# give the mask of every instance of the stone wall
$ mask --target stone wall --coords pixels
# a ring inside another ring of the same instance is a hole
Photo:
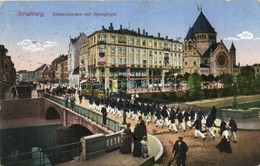
[[[0,114],[0,119],[6,119],[4,120],[11,119],[19,119],[33,117],[45,117],[45,109],[44,105],[45,105],[44,99],[38,98],[34,99],[26,99],[14,100],[10,100],[0,101],[0,107],[1,105]]]
[[[218,106],[216,107],[221,106],[232,106],[232,105],[234,101],[234,97],[226,97],[224,98],[216,98],[208,100],[203,100],[191,102],[186,102],[186,104],[192,104],[192,105],[196,104],[198,106],[207,106],[211,107],[213,105]],[[238,96],[236,97],[237,103],[242,103],[250,101],[259,101],[260,99],[260,95],[251,95],[249,96]]]

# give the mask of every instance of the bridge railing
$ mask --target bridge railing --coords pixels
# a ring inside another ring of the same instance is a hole
[[[120,127],[119,122],[116,121],[110,118],[107,118],[106,125],[103,125],[103,116],[99,113],[83,107],[75,104],[72,108],[71,103],[70,103],[67,105],[71,107],[66,107],[68,108],[72,111],[85,117],[97,123],[98,124],[102,125],[108,129],[112,131],[116,132],[120,131]],[[49,94],[44,93],[42,96],[44,98],[46,98],[60,105],[64,106],[65,104],[65,100]]]
[[[70,161],[74,159],[76,157],[80,156],[82,151],[82,142],[75,142],[69,144],[53,147],[44,149],[38,148],[34,148],[33,152],[21,153],[15,154],[8,156],[0,157],[0,165],[9,166],[26,166],[30,165],[37,166],[47,166],[54,165]]]

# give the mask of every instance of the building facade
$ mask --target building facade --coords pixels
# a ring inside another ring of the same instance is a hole
[[[87,38],[87,37],[84,33],[80,33],[80,35],[79,36],[74,38],[70,38],[70,41],[68,53],[68,67],[69,81],[69,85],[70,87],[74,87],[79,84],[79,80],[78,75],[76,79],[74,76],[75,76],[75,71],[73,71],[80,67],[79,66],[80,62],[79,63],[80,53],[80,47],[86,42]]]
[[[192,73],[196,72],[200,74],[208,75],[213,74],[211,75],[217,76],[223,74],[230,74],[234,75],[238,72],[238,68],[236,65],[236,48],[232,42],[231,46],[228,50],[223,41],[217,42],[217,33],[205,16],[202,11],[201,11],[198,17],[193,26],[189,28],[188,32],[184,40],[184,56],[183,54],[184,62],[184,68],[183,73]]]
[[[81,82],[82,80],[86,80],[88,77],[88,67],[87,69],[88,63],[88,46],[87,39],[84,44],[80,47],[80,61],[79,70],[80,78]]]
[[[182,63],[183,61],[183,44],[179,41],[161,37],[159,32],[157,37],[148,34],[145,30],[141,33],[139,27],[137,32],[133,30],[125,29],[124,30],[120,24],[120,29],[116,30],[115,31],[112,22],[107,30],[103,25],[102,30],[94,32],[94,33],[88,36],[88,49],[87,64],[86,68],[88,69],[89,78],[94,81],[94,80],[103,84],[105,89],[108,88],[115,92],[125,86],[127,90],[134,89],[138,87],[152,87],[156,84],[164,87],[165,82],[164,80],[165,72],[180,73],[183,67]]]
[[[5,47],[4,45],[0,45],[0,100],[5,98],[5,92],[12,86],[16,83],[16,69],[14,68],[14,64],[11,59],[11,57],[7,55],[8,51]]]
[[[17,72],[19,82],[34,82],[36,77],[35,76],[35,72],[33,71],[21,70]]]
[[[65,59],[62,61],[61,61],[57,64],[56,73],[56,77],[58,81],[59,85],[67,86],[69,82],[68,77],[68,73],[67,58]]]

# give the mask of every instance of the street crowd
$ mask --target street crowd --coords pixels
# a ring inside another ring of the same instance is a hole
[[[237,124],[233,118],[230,119],[229,124],[222,119],[219,129],[215,128],[217,127],[215,123],[217,111],[216,107],[213,105],[209,114],[205,116],[203,112],[199,107],[193,106],[171,105],[150,103],[138,102],[136,99],[136,95],[132,95],[130,99],[126,99],[111,97],[89,97],[89,109],[101,112],[103,116],[103,124],[106,125],[106,119],[108,114],[112,114],[114,116],[118,116],[126,118],[133,121],[137,121],[133,133],[130,128],[131,124],[129,122],[124,130],[124,135],[123,144],[120,150],[121,153],[133,153],[133,156],[138,157],[149,157],[147,143],[147,132],[146,125],[152,124],[159,130],[165,128],[174,133],[184,132],[188,129],[194,129],[194,138],[196,139],[201,138],[204,142],[207,136],[211,136],[211,139],[215,139],[217,133],[219,133],[222,139],[216,146],[220,152],[224,152],[231,153],[232,151],[230,144],[230,139],[237,143]],[[188,151],[188,147],[184,141],[182,134],[179,134],[179,140],[177,140],[173,146],[172,152],[176,161],[177,165],[185,165],[186,153]],[[65,94],[66,102],[69,98],[74,106],[75,97],[68,98]],[[82,101],[82,97],[79,91],[79,96],[80,104]],[[134,142],[133,151],[132,148],[132,142]]]

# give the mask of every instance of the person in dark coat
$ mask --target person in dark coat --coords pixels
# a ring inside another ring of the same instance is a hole
[[[212,116],[213,114],[214,121],[216,118],[216,114],[217,110],[215,106],[216,105],[213,105],[211,111]]]
[[[125,128],[123,132],[124,134],[123,141],[122,145],[120,149],[120,152],[124,154],[128,154],[131,153],[132,141],[132,133],[130,128],[131,124],[129,123],[128,123],[126,128]]]
[[[223,119],[222,117],[220,125],[220,129],[219,134],[222,135],[223,131],[226,130],[226,125],[228,124],[224,121],[224,117]]]
[[[79,97],[80,105],[82,103],[82,99],[83,97],[81,91],[79,91]]]
[[[189,107],[186,111],[185,109],[184,115],[184,119],[185,129],[187,129],[188,127],[192,127],[188,125],[189,117],[190,116],[189,113]]]
[[[12,90],[13,95],[13,99],[15,99],[17,97],[16,88],[14,85],[11,90]]]
[[[169,120],[170,122],[168,129],[171,131],[172,128],[177,134],[178,132],[178,130],[175,123],[176,116],[174,108],[172,107],[170,114]]]
[[[134,141],[133,156],[136,157],[141,157],[142,155],[142,146],[141,142],[143,138],[143,136],[146,136],[147,138],[147,129],[144,121],[140,115],[138,118],[139,120],[134,129],[134,131],[133,135]]]
[[[168,109],[166,105],[164,105],[162,111],[161,110],[161,115],[163,119],[162,118],[163,123],[162,124],[162,129],[167,120],[169,115],[168,114]]]
[[[190,118],[191,124],[193,124],[195,119],[195,112],[193,108],[192,108],[189,113],[190,114]]]
[[[231,135],[234,139],[235,144],[237,142],[237,138],[236,134],[237,130],[237,125],[234,119],[232,117],[229,122],[229,126],[231,127]]]
[[[216,148],[219,149],[220,152],[232,153],[232,151],[229,138],[229,134],[228,130],[232,127],[229,126],[225,126],[225,128],[223,132],[222,133],[222,138],[218,145],[216,145]]]
[[[103,125],[106,125],[107,115],[107,111],[105,106],[103,106],[101,110],[101,111],[103,118]]]
[[[203,112],[200,108],[198,108],[197,117],[202,120],[204,118],[205,120],[205,116]]]
[[[183,121],[184,115],[183,117],[182,111],[178,111],[180,112],[177,114],[178,123],[177,127],[179,130],[180,125],[183,129],[183,131],[186,131],[185,124],[184,126]]]
[[[198,116],[193,125],[194,127],[195,125],[195,138],[198,138],[198,135],[202,137],[204,142],[205,140],[205,135],[201,132],[202,128],[202,123],[200,118]]]
[[[213,129],[212,130],[213,125],[216,126],[214,122],[214,116],[211,112],[206,119],[206,124],[207,132],[207,136],[209,132],[213,137],[214,140],[215,136]]]
[[[185,166],[186,156],[186,154],[188,150],[188,148],[187,144],[183,141],[183,136],[179,136],[179,140],[177,140],[173,146],[172,152],[174,155],[176,159],[176,162],[177,166]]]

